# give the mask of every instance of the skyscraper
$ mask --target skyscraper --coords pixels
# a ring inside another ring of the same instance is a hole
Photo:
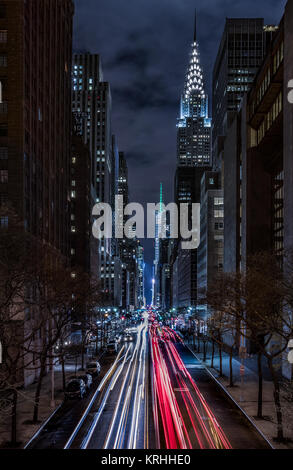
[[[213,106],[212,115],[213,129],[212,148],[214,169],[220,170],[222,166],[222,161],[223,141],[238,109],[244,95],[249,89],[254,79],[256,73],[263,60],[268,45],[277,27],[271,26],[264,26],[264,20],[260,18],[227,18],[216,60],[213,73]]]
[[[73,127],[72,146],[71,177],[71,200],[70,211],[71,225],[70,223],[71,241],[70,247],[71,253],[71,265],[74,269],[76,267],[84,270],[84,272],[90,273],[93,266],[92,260],[91,246],[94,240],[91,236],[91,183],[90,172],[91,168],[90,159],[90,153],[88,148],[83,142],[81,137],[75,133],[75,127]],[[97,274],[95,272],[91,274]]]
[[[115,150],[113,145],[111,124],[111,115],[112,103],[110,87],[109,83],[103,81],[103,76],[100,56],[96,54],[75,54],[73,58],[73,102],[72,104],[74,116],[81,118],[81,133],[85,144],[89,146],[91,157],[91,166],[92,202],[113,203],[113,197],[112,193],[114,185],[112,179],[115,175],[115,170],[113,166]],[[101,279],[102,287],[105,293],[111,295],[113,285],[112,281],[112,245],[110,240],[107,239],[97,242],[97,246],[100,271],[96,273]]]
[[[69,0],[51,6],[47,1],[31,2],[19,0],[12,2],[1,2],[1,24],[0,47],[1,54],[0,79],[2,91],[2,102],[0,106],[0,128],[1,168],[2,176],[0,185],[1,199],[11,201],[26,230],[45,241],[65,255],[69,256],[69,212],[68,208],[70,156],[71,150],[71,82],[70,78],[71,66],[73,1]]]
[[[160,187],[160,195],[159,210],[155,210],[155,248],[154,271],[154,281],[155,279],[154,288],[154,301],[155,305],[159,306],[160,304],[161,293],[160,280],[159,269],[160,247],[161,237],[165,227],[162,227],[163,205],[163,186],[161,182]]]
[[[198,275],[197,285],[198,293],[198,300],[204,301],[207,291],[212,288],[213,282],[218,274],[223,271],[223,251],[224,229],[223,191],[220,188],[220,172],[209,172],[203,175],[201,183],[201,227],[200,245],[198,249],[197,269]]]
[[[239,269],[241,262],[240,240],[242,236],[242,203],[243,187],[242,183],[243,167],[242,163],[243,152],[239,143],[242,130],[239,112],[243,98],[252,86],[256,75],[271,41],[278,27],[264,25],[264,20],[259,18],[241,18],[233,19],[227,18],[214,69],[213,76],[213,142],[212,146],[214,170],[221,172],[222,188],[224,192],[224,208],[225,212],[224,231],[224,270],[229,272]]]
[[[197,39],[197,19],[195,14],[194,38],[191,47],[190,58],[180,103],[180,116],[177,123],[177,167],[175,179],[175,199],[177,204],[184,203],[200,203],[200,197],[201,179],[205,171],[210,170],[211,156],[211,120],[208,114],[208,97],[204,89],[204,79],[200,60],[199,45]],[[174,243],[173,265],[177,266],[173,273],[172,280],[172,290],[177,303],[176,307],[186,307],[195,306],[197,301],[197,250],[193,250],[188,253],[181,249],[181,243]]]
[[[184,90],[181,97],[180,108],[180,115],[177,125],[178,130],[177,135],[177,166],[205,166],[210,164],[211,124],[211,120],[208,116],[208,97],[204,90],[203,72],[200,61],[199,45],[197,41],[197,37],[196,16],[195,17],[194,39],[191,48],[190,58],[188,68],[185,79]]]
[[[43,0],[33,1],[16,0],[1,2],[0,22],[0,80],[2,91],[2,98],[0,106],[0,201],[11,204],[25,230],[51,248],[56,257],[69,261],[69,208],[71,137],[71,83],[73,2],[69,0],[53,3]],[[34,380],[37,369],[24,372],[24,384]],[[35,342],[44,340],[42,330]],[[28,308],[27,319],[31,315]]]

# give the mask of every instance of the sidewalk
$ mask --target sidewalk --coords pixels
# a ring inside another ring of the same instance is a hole
[[[55,407],[51,409],[51,371],[44,378],[41,393],[39,408],[39,419],[40,423],[35,425],[25,423],[28,421],[32,420],[33,415],[34,399],[36,384],[32,384],[25,389],[19,391],[18,397],[17,414],[17,441],[20,443],[19,448],[23,448],[30,439],[40,427],[63,401],[64,395],[62,387],[62,375],[61,366],[55,366],[55,375],[54,379],[55,383]],[[0,450],[10,440],[11,426],[11,409],[7,409],[0,412]],[[65,365],[66,378],[75,374],[75,363],[70,363]],[[79,360],[78,367],[79,369],[82,363]]]
[[[233,366],[234,388],[229,387],[229,355],[224,352],[222,354],[223,358],[222,363],[224,377],[219,377],[220,361],[217,349],[214,359],[214,369],[211,368],[211,346],[207,351],[206,358],[206,362],[203,362],[203,347],[202,343],[200,353],[196,352],[196,348],[194,349],[192,344],[188,343],[190,348],[206,367],[210,372],[222,385],[249,417],[252,421],[271,443],[275,449],[293,449],[293,443],[281,444],[274,442],[274,438],[277,434],[276,427],[276,418],[275,407],[273,397],[273,385],[271,381],[266,378],[263,384],[263,412],[264,420],[260,420],[256,418],[257,410],[258,386],[258,375],[250,368],[246,364],[244,376],[241,376],[240,370],[241,362],[240,358],[233,358]],[[282,402],[283,408],[284,432],[286,438],[293,439],[293,403],[290,403],[283,398]]]

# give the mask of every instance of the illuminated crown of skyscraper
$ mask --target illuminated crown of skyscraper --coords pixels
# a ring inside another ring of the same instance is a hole
[[[194,36],[194,40],[191,47],[191,51],[189,64],[185,80],[184,95],[185,99],[187,99],[193,94],[203,97],[205,96],[203,78],[203,73],[200,61],[199,45],[197,41],[197,37],[196,12],[195,15],[195,21]]]
[[[183,119],[187,117],[208,117],[208,98],[204,90],[204,83],[203,72],[200,59],[199,45],[197,39],[197,22],[196,11],[195,14],[195,21],[193,43],[192,41],[191,48],[190,59],[185,78],[184,89],[181,99],[181,106],[180,119]]]

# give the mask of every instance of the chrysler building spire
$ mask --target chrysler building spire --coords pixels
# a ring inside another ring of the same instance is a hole
[[[197,39],[197,12],[195,8],[195,16],[194,31],[194,43],[196,43]]]
[[[201,65],[200,60],[199,46],[196,39],[197,38],[196,13],[195,14],[195,18],[194,41],[191,47],[190,59],[185,80],[184,95],[185,99],[189,99],[191,94],[195,94],[204,98],[205,95],[204,90],[203,77],[203,73]]]

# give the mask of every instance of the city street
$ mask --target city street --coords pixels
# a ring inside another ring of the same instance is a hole
[[[270,448],[267,443],[250,424],[246,418],[227,397],[193,354],[184,344],[178,334],[169,328],[148,321],[146,314],[143,323],[126,336],[116,357],[111,364],[107,360],[108,368],[104,366],[100,380],[95,382],[95,387],[86,403],[65,403],[43,432],[29,447],[34,449],[50,447],[68,449],[179,449],[257,449]]]
[[[91,422],[89,428],[85,425],[75,431],[64,448],[99,449],[123,449],[149,448],[149,391],[147,353],[147,320],[137,328],[137,332],[132,337],[133,341],[125,342],[119,352],[115,361],[99,385],[97,392],[97,397],[91,411]]]

